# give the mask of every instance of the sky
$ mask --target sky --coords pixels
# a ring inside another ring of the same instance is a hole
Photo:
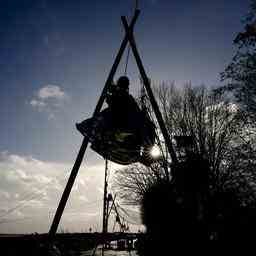
[[[135,1],[129,0],[88,1],[82,0],[69,1],[45,0],[9,0],[0,2],[0,145],[0,233],[18,233],[47,232],[75,158],[83,138],[76,129],[74,124],[91,116],[124,35],[124,31],[120,17],[125,14],[130,20],[134,10]],[[139,7],[141,13],[134,30],[136,40],[148,77],[157,82],[174,81],[178,87],[189,81],[194,85],[218,86],[220,82],[220,74],[236,52],[232,42],[236,34],[244,28],[241,21],[249,9],[249,0],[139,0]],[[88,149],[59,228],[71,231],[87,231],[91,226],[94,231],[101,231],[104,160]],[[139,73],[131,54],[127,73],[131,81],[131,93],[135,94],[139,87]],[[125,56],[117,72],[115,79],[124,74]],[[113,164],[111,172],[118,167]]]

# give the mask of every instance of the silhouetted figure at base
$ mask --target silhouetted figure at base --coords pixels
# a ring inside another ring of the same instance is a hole
[[[156,135],[154,125],[145,112],[141,111],[134,98],[129,93],[129,79],[125,76],[121,76],[118,80],[116,85],[112,84],[106,96],[107,107],[96,116],[85,120],[79,124],[76,124],[77,129],[83,134],[81,135],[88,137],[91,144],[91,148],[105,158],[117,163],[126,165],[137,162],[141,162],[146,165],[150,165],[152,160],[148,158],[147,153],[151,149],[154,144]]]

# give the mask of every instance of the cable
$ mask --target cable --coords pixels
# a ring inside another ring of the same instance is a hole
[[[142,225],[142,224],[135,220],[134,219],[131,221],[132,218],[127,211],[123,209],[120,205],[117,205],[117,208],[123,212],[128,218],[131,218],[129,219],[128,219],[123,216],[125,215],[120,214],[120,211],[119,213],[120,217],[121,217],[126,220],[126,222],[130,223],[131,224],[138,225]]]
[[[127,215],[132,217],[128,212],[128,211],[136,213],[138,216],[140,213],[134,210],[129,209],[125,209],[119,205],[118,204],[119,209],[120,209],[127,214]]]
[[[129,60],[130,52],[130,45],[128,45],[128,48],[127,53],[125,67],[124,74],[126,77],[127,73],[127,69]]]
[[[158,129],[157,128],[157,124],[154,118],[153,117],[151,112],[149,111],[147,105],[146,107],[145,98],[147,97],[145,91],[144,85],[145,84],[141,83],[141,96],[140,96],[142,108],[145,109],[147,114],[149,118],[153,123],[155,127],[156,135],[157,144],[161,152],[161,154],[165,162],[167,162],[167,157],[168,157],[164,152],[163,146],[160,140],[160,134]]]
[[[124,219],[127,223],[135,225],[141,225],[143,224],[133,221],[131,221],[129,220],[119,213],[120,217]]]

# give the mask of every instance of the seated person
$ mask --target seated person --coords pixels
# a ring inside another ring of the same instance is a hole
[[[121,76],[118,80],[116,85],[112,85],[111,89],[107,94],[106,101],[109,107],[109,109],[112,115],[113,120],[113,124],[116,129],[125,130],[129,130],[134,131],[134,129],[138,129],[138,122],[135,121],[141,121],[141,111],[135,100],[129,93],[129,79],[125,76]]]
[[[118,80],[116,85],[112,85],[106,95],[106,101],[109,106],[94,117],[86,120],[81,123],[76,125],[78,130],[85,136],[87,136],[92,144],[91,148],[104,157],[108,154],[108,159],[118,163],[125,164],[139,161],[140,155],[141,147],[147,145],[153,145],[155,138],[155,127],[148,117],[141,111],[134,98],[129,93],[129,79],[125,76],[121,76]]]

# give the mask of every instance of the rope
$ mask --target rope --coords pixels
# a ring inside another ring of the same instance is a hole
[[[142,225],[142,223],[137,222],[133,220],[131,220],[127,218],[123,217],[125,216],[119,213],[119,215],[123,220],[124,221],[125,221],[130,224],[135,225]]]
[[[139,0],[136,0],[135,3],[135,10],[138,9]]]
[[[118,209],[122,211],[123,215],[124,214],[123,216],[121,213],[120,217],[121,216],[129,223],[135,225],[142,225],[141,221],[139,221],[137,220],[141,217],[137,216],[139,217],[134,216],[130,216],[132,215],[128,213],[127,210],[124,209],[124,208],[119,205],[118,204]],[[127,217],[126,219],[124,216],[125,215]]]
[[[126,77],[127,73],[127,69],[129,60],[130,52],[130,45],[128,45],[128,47],[126,59],[125,68],[124,74]]]

